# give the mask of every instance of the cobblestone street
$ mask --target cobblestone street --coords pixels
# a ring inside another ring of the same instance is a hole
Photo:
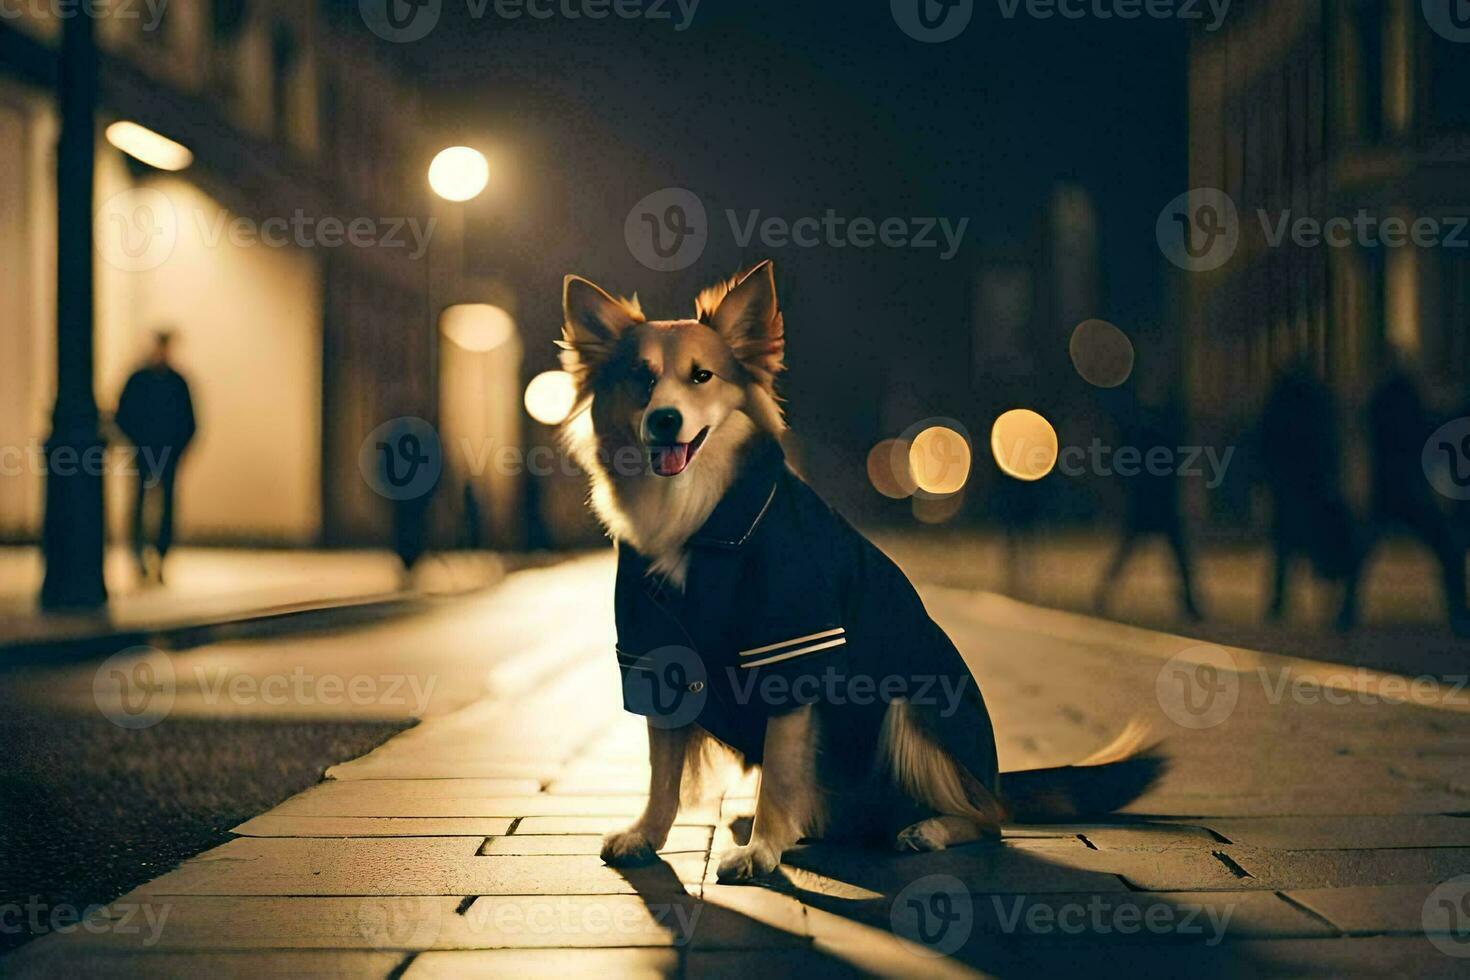
[[[1464,975],[1470,862],[1470,787],[1462,761],[1470,747],[1470,695],[1450,684],[1218,647],[958,589],[928,588],[924,597],[969,660],[994,714],[1004,769],[1075,762],[1138,714],[1150,718],[1175,762],[1165,780],[1127,814],[1100,824],[1008,828],[1004,844],[909,857],[810,844],[793,851],[769,888],[717,885],[711,856],[734,843],[753,807],[753,781],[737,782],[701,809],[684,811],[658,866],[622,873],[597,858],[601,833],[621,826],[641,808],[646,769],[641,720],[622,714],[611,647],[610,562],[599,557],[515,574],[497,591],[443,610],[430,623],[372,627],[320,641],[318,653],[377,658],[432,640],[415,669],[455,688],[417,725],[365,756],[332,768],[325,782],[236,827],[234,839],[137,888],[88,921],[30,943],[3,965],[8,975],[292,976],[732,976],[800,970],[805,975],[975,976],[1084,972],[1095,975],[1353,974]]]

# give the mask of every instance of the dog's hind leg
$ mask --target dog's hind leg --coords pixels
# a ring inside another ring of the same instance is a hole
[[[896,837],[894,846],[903,851],[931,851],[962,843],[999,840],[1006,811],[995,794],[927,733],[914,715],[915,707],[898,700],[890,705],[884,719],[879,744],[879,762],[893,783],[910,799],[938,815],[907,825]]]
[[[659,727],[650,720],[648,728],[651,773],[648,799],[643,813],[629,829],[609,834],[604,838],[601,854],[602,861],[613,866],[631,866],[651,863],[657,859],[657,852],[665,843],[679,810],[680,790],[691,731],[689,727],[670,729]]]
[[[779,866],[782,854],[815,826],[819,818],[819,809],[816,770],[816,727],[813,709],[809,705],[767,720],[760,785],[750,844],[728,851],[719,862],[717,876],[720,883],[746,883],[768,874]]]

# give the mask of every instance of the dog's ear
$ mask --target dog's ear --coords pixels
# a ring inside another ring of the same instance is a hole
[[[760,384],[768,387],[782,369],[784,360],[784,322],[777,300],[773,263],[767,259],[735,280],[708,318],[709,325],[725,339],[740,362]]]
[[[625,330],[645,320],[636,298],[629,300],[617,299],[586,279],[569,274],[564,281],[564,315],[563,338],[559,343],[564,368],[580,382],[610,355],[617,340]]]

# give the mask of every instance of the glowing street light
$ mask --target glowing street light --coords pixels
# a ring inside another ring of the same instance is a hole
[[[1050,422],[1040,414],[1027,409],[1013,409],[1002,414],[992,427],[991,448],[997,465],[1007,475],[1023,482],[1035,482],[1049,474],[1056,465],[1059,452],[1058,436]]]
[[[953,429],[942,425],[935,425],[925,429],[915,437],[909,447],[909,470],[918,489],[936,497],[955,494],[964,488],[969,476],[972,462],[970,446],[965,437]]]
[[[485,353],[495,350],[511,340],[516,332],[515,321],[507,311],[500,307],[490,304],[460,304],[447,308],[441,316],[441,329],[444,335],[459,348],[470,353]]]
[[[489,183],[489,164],[484,155],[475,149],[464,146],[455,146],[443,150],[436,155],[429,168],[428,179],[432,190],[443,199],[453,202],[466,202],[480,195]]]
[[[105,132],[105,137],[115,148],[144,163],[157,169],[171,172],[184,170],[192,164],[194,157],[192,152],[181,144],[134,122],[120,121],[110,125]]]
[[[554,370],[538,374],[527,386],[524,399],[527,412],[537,421],[550,426],[558,425],[565,421],[576,403],[576,385],[571,375],[564,371]]]

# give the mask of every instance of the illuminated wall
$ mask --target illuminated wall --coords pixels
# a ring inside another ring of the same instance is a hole
[[[183,540],[235,540],[311,544],[320,529],[321,413],[321,280],[317,258],[308,250],[270,246],[228,231],[236,217],[184,179],[167,175],[129,186],[118,155],[108,152],[99,163],[99,208],[113,194],[133,186],[163,193],[172,211],[155,214],[159,228],[174,227],[177,238],[166,259],[155,268],[134,270],[99,261],[97,380],[99,404],[110,414],[127,377],[148,351],[154,331],[162,326],[175,331],[174,360],[191,384],[199,432],[179,475],[178,529]],[[112,479],[108,487],[109,518],[115,535],[126,530],[128,514],[127,479]],[[111,230],[99,226],[100,255],[109,256]]]
[[[185,179],[169,176],[135,182],[119,154],[104,145],[99,148],[96,343],[96,392],[104,420],[110,417],[127,376],[146,353],[155,328],[169,325],[177,334],[175,360],[193,386],[200,432],[179,479],[178,529],[181,540],[312,544],[320,536],[321,426],[321,276],[318,259],[310,250],[239,244],[223,231],[234,217]],[[0,371],[0,540],[35,540],[42,519],[44,484],[37,450],[48,434],[54,381],[55,194],[50,159],[55,127],[50,110],[0,89],[0,169],[16,178],[0,187]],[[118,241],[107,220],[108,201],[137,188],[158,191],[173,215],[153,215],[177,235],[172,247],[158,264],[141,250],[136,262],[119,262]],[[114,453],[106,477],[108,518],[115,539],[126,533],[131,479]]]

